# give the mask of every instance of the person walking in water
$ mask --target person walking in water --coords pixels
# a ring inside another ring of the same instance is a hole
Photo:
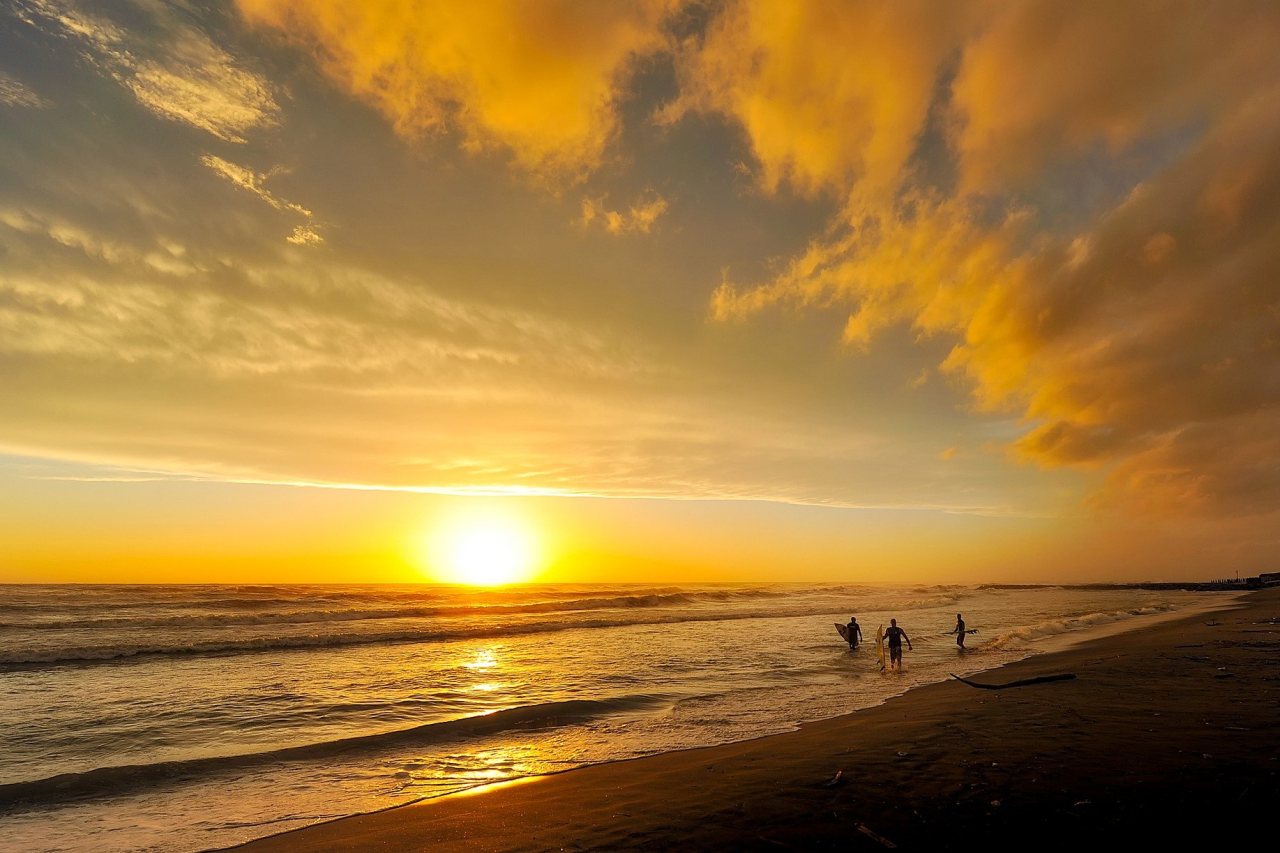
[[[851,651],[857,648],[862,638],[860,626],[857,622],[856,617],[852,615],[846,627],[846,636],[849,647]]]
[[[957,637],[956,641],[960,650],[964,650],[965,646],[965,642],[966,628],[965,623],[960,613],[956,613],[957,622],[954,631]]]
[[[890,668],[901,669],[902,661],[902,641],[906,641],[908,649],[914,651],[911,642],[905,631],[897,625],[896,619],[890,619],[890,626],[885,632],[885,637],[888,643],[890,659]]]

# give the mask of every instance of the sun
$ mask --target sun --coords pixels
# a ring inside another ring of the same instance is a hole
[[[492,586],[522,582],[530,579],[537,567],[540,555],[537,543],[529,528],[518,519],[494,513],[485,513],[450,519],[428,534],[425,543],[425,572],[435,580],[477,586]]]

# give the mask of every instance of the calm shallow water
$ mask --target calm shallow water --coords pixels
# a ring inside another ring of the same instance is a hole
[[[0,848],[18,850],[197,850],[223,846],[337,816],[381,808],[503,779],[788,731],[798,724],[873,705],[914,686],[1024,658],[1045,639],[1205,601],[1206,594],[1163,591],[1001,590],[843,585],[556,585],[484,591],[433,586],[0,586]],[[903,673],[880,674],[872,648],[849,654],[832,627],[855,613],[868,635],[895,616],[916,644]],[[948,632],[958,610],[979,632],[961,655]]]

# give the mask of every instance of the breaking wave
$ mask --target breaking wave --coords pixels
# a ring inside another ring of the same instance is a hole
[[[570,630],[817,616],[837,611],[832,602],[832,588],[821,588],[818,598],[769,589],[723,590],[603,597],[506,605],[399,608],[396,616],[369,617],[367,610],[333,611],[318,619],[316,612],[263,614],[198,614],[113,626],[127,630],[106,634],[103,642],[74,642],[45,647],[18,646],[0,652],[0,673],[56,667],[89,666],[147,659],[216,656],[273,651],[293,651],[396,644],[423,644],[561,632]],[[140,636],[125,632],[131,628],[172,629],[304,625],[333,625],[332,629],[307,633],[207,634],[203,637],[175,639],[172,632]],[[958,601],[958,594],[866,597],[849,598],[848,607],[901,611],[949,605]],[[486,619],[465,623],[442,621],[443,616],[488,616],[494,614],[542,614],[548,618],[529,621]],[[382,630],[353,630],[351,626],[383,618],[407,618],[424,617],[422,625],[398,625]],[[702,605],[735,599],[750,600],[782,599],[786,595],[792,600],[765,607],[710,608]],[[93,628],[93,621],[72,621],[76,629]],[[220,621],[225,615],[257,621]],[[563,613],[576,614],[571,618],[556,618]],[[28,631],[32,625],[10,625]]]
[[[494,712],[414,726],[409,728],[253,753],[133,765],[107,766],[79,773],[67,773],[42,779],[0,785],[0,808],[109,793],[113,795],[168,779],[189,778],[219,771],[242,769],[270,763],[323,759],[337,754],[464,739],[516,729],[545,728],[584,722],[609,715],[651,709],[667,704],[663,696],[639,694],[605,699],[577,699],[520,706]]]
[[[1131,618],[1167,612],[1177,609],[1177,605],[1170,603],[1159,603],[1146,606],[1122,610],[1089,613],[1055,618],[1028,625],[1019,626],[1006,630],[978,647],[984,650],[1002,649],[1022,643]]]
[[[224,612],[171,615],[148,614],[81,619],[60,619],[35,622],[0,622],[0,627],[46,630],[117,628],[214,627],[236,625],[300,624],[410,618],[567,612],[612,609],[651,608],[691,604],[786,597],[788,592],[767,589],[686,591],[493,604],[473,603],[447,605],[418,605],[366,608],[297,609],[274,612]],[[276,604],[256,599],[248,601],[223,599],[217,605],[257,609]]]

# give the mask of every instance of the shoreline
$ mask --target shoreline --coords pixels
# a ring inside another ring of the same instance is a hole
[[[700,847],[773,846],[798,827],[809,833],[797,844],[808,847],[826,835],[816,830],[810,808],[775,815],[779,802],[801,792],[825,791],[828,800],[861,785],[822,786],[838,769],[849,775],[848,755],[947,737],[957,724],[947,721],[1031,701],[1054,703],[1065,697],[1057,684],[1004,691],[975,691],[952,680],[917,686],[880,704],[800,726],[796,730],[748,740],[588,765],[555,773],[498,782],[279,833],[224,849],[261,852],[348,849],[513,849],[568,846],[617,847],[693,844]],[[984,671],[982,676],[999,671],[1014,679],[1043,673],[1049,669],[1102,663],[1164,648],[1160,636],[1214,630],[1199,622],[1212,613],[1227,618],[1253,611],[1280,612],[1280,596],[1268,590],[1185,610],[1139,618],[1143,625],[1102,626],[1065,646]],[[745,838],[739,828],[707,833],[706,816],[729,813],[735,826],[758,813],[746,804],[761,798],[770,803],[767,832]],[[899,777],[913,752],[894,750],[874,764],[876,773]],[[936,789],[930,796],[910,794],[913,815],[940,806]],[[700,794],[677,804],[666,799],[669,791],[693,783]],[[911,837],[910,828],[882,819],[880,837]],[[851,737],[860,744],[853,749],[833,750],[825,739]],[[968,761],[950,762],[944,778],[963,784],[955,769]],[[565,812],[583,816],[576,825],[564,826],[557,819]],[[1024,732],[1005,732],[1011,746],[1026,740]],[[848,829],[837,808],[822,812]],[[803,775],[783,782],[800,764],[807,768]],[[964,744],[951,743],[941,754],[956,753]],[[1164,675],[1174,681],[1181,677],[1176,666]],[[1072,681],[1071,691],[1097,690]],[[1100,649],[1117,654],[1090,661]],[[522,815],[517,828],[509,819],[512,814]],[[891,814],[897,808],[888,800],[882,804]],[[847,845],[849,832],[835,832]],[[852,772],[866,779],[866,769]]]
[[[1038,641],[1038,651],[1028,657],[1036,657],[1070,650],[1087,643],[1132,632],[1145,630],[1169,622],[1192,619],[1243,605],[1247,600],[1250,591],[1242,590],[1229,593],[1214,593],[1223,597],[1214,600],[1207,600],[1169,611],[1135,616],[1130,619],[1095,625],[1085,629],[1044,637]],[[1001,668],[997,665],[991,671]]]

